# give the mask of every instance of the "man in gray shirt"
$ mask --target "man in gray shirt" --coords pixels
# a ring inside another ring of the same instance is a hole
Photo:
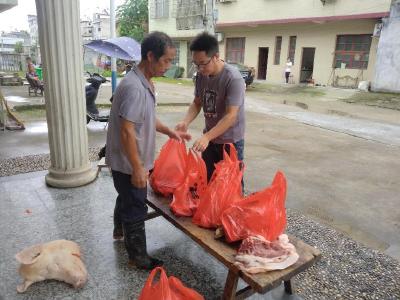
[[[157,266],[162,265],[162,261],[150,257],[147,253],[144,220],[147,214],[147,207],[146,202],[148,173],[153,167],[155,152],[155,139],[156,131],[160,132],[178,140],[191,138],[187,133],[179,132],[169,129],[156,118],[155,111],[155,94],[154,87],[151,77],[162,76],[169,67],[176,54],[176,50],[171,40],[166,34],[159,32],[153,32],[143,40],[141,47],[142,61],[134,67],[120,83],[115,92],[110,115],[107,142],[106,161],[112,171],[114,185],[118,194],[114,211],[114,238],[124,238],[125,246],[128,253],[130,263],[141,269],[152,269]]]
[[[198,69],[196,80],[194,100],[190,106],[183,120],[174,129],[186,132],[190,123],[196,118],[202,107],[204,112],[205,122],[205,127],[202,136],[194,142],[193,149],[202,152],[202,156],[206,163],[208,180],[210,179],[215,167],[213,166],[223,158],[223,145],[226,143],[233,143],[237,151],[239,160],[243,160],[245,121],[244,107],[245,83],[239,71],[223,61],[219,57],[218,43],[215,37],[206,33],[200,33],[192,42],[190,47],[193,63]]]

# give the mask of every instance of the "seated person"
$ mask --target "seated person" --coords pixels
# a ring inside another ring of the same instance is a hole
[[[27,67],[27,71],[26,76],[30,84],[31,84],[31,79],[34,86],[42,90],[44,89],[44,85],[42,81],[39,78],[36,72],[34,64],[32,63],[32,59],[29,57],[26,58]]]

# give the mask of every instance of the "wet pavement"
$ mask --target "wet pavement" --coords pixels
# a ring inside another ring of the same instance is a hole
[[[279,104],[267,103],[265,101],[248,96],[246,99],[246,109],[249,111],[263,113],[268,115],[279,116],[305,124],[350,135],[364,139],[389,145],[400,146],[400,112],[398,112],[399,118],[399,124],[397,125],[374,121],[342,116],[323,114],[310,111],[305,111],[293,106]]]
[[[278,168],[284,172],[288,180],[287,208],[300,216],[292,221],[289,230],[299,224],[300,228],[294,232],[302,238],[324,250],[326,258],[317,269],[299,278],[314,280],[315,295],[311,283],[297,289],[301,296],[307,299],[345,299],[349,298],[370,299],[399,299],[399,286],[390,281],[386,285],[373,275],[386,269],[393,278],[399,278],[399,265],[393,258],[400,260],[400,187],[398,183],[400,176],[400,117],[397,123],[395,111],[366,108],[331,101],[322,109],[321,103],[307,104],[307,110],[297,106],[265,101],[257,94],[248,93],[246,98],[247,122],[245,153],[246,170],[245,175],[246,189],[256,191],[268,186]],[[2,230],[0,240],[12,242],[5,247],[7,255],[0,260],[0,275],[0,291],[5,290],[5,299],[27,299],[37,292],[41,299],[84,298],[97,299],[129,299],[128,295],[136,295],[145,280],[143,273],[133,273],[124,266],[125,259],[121,245],[117,247],[110,240],[112,225],[111,211],[115,196],[109,176],[105,173],[93,184],[78,189],[56,190],[44,186],[44,172],[0,178],[0,194],[5,196],[0,203],[1,226],[9,226],[10,220],[16,220],[18,229]],[[15,273],[16,263],[12,257],[21,248],[33,243],[54,238],[68,238],[81,242],[89,256],[90,285],[77,294],[59,283],[39,284],[25,297],[17,297],[13,290],[18,280]],[[167,264],[167,269],[212,299],[221,289],[226,274],[224,269],[178,232],[159,218],[148,223],[153,236],[151,250],[172,262]],[[48,153],[47,135],[45,122],[27,124],[25,132],[0,132],[0,163],[19,156]],[[187,107],[167,104],[189,102],[193,91],[192,87],[157,83],[159,98],[158,117],[171,127],[181,118]],[[88,125],[89,147],[101,147],[105,139],[104,123],[92,123]],[[200,135],[203,121],[199,117],[190,129],[195,138]],[[39,217],[34,208],[31,216],[23,215],[24,210],[29,203],[38,207]],[[110,92],[107,88],[101,91],[101,101],[107,102]],[[166,138],[157,136],[157,150],[161,147]],[[12,164],[8,164],[4,174],[14,174]],[[18,161],[28,167],[36,158]],[[197,256],[206,263],[202,264],[195,261]],[[356,277],[346,278],[348,270]],[[354,287],[357,281],[366,289]],[[337,246],[339,252],[327,253]],[[379,264],[371,269],[368,274],[368,266]],[[78,220],[86,220],[82,226]],[[361,110],[362,118],[356,117]],[[18,188],[26,185],[28,190]]]
[[[112,241],[112,220],[114,201],[116,194],[112,186],[112,179],[108,170],[103,169],[96,181],[87,186],[71,189],[58,189],[47,187],[44,180],[46,171],[30,173],[0,178],[0,218],[2,249],[0,260],[0,299],[78,299],[137,299],[149,273],[127,266],[128,259],[122,241]],[[323,254],[322,259],[311,268],[294,277],[296,295],[291,296],[284,294],[282,286],[264,295],[254,295],[248,300],[343,299],[398,299],[400,295],[400,264],[393,259],[377,251],[372,250],[350,239],[341,233],[323,225],[306,218],[292,209],[288,209],[288,232],[321,250]],[[227,269],[181,232],[160,216],[145,223],[148,240],[148,250],[150,254],[165,261],[164,267],[168,274],[180,278],[184,284],[204,295],[205,299],[220,299],[227,274]],[[64,283],[52,280],[35,283],[23,294],[17,294],[15,287],[23,281],[17,274],[18,262],[13,258],[16,253],[28,246],[57,239],[66,239],[74,241],[80,245],[83,260],[88,271],[88,281],[82,289],[76,290]],[[238,288],[244,288],[244,283],[240,280]]]

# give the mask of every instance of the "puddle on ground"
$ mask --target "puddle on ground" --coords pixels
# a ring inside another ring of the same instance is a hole
[[[296,106],[306,110],[308,110],[308,105],[305,103],[300,102],[296,102],[295,104]]]
[[[26,133],[46,133],[48,132],[47,123],[45,122],[40,122],[38,123],[32,123],[27,126],[25,130]]]
[[[6,96],[5,99],[10,102],[17,102],[21,103],[25,102],[29,102],[27,98],[22,97],[18,96]]]
[[[332,114],[342,116],[352,116],[348,113],[336,110],[329,109],[328,111],[327,109],[327,113],[330,114]]]

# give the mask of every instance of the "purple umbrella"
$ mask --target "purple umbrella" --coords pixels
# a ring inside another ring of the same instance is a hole
[[[128,37],[119,37],[105,40],[94,40],[87,44],[85,44],[86,47],[105,55],[126,60],[139,61],[141,60],[141,47],[139,43],[133,39]]]

